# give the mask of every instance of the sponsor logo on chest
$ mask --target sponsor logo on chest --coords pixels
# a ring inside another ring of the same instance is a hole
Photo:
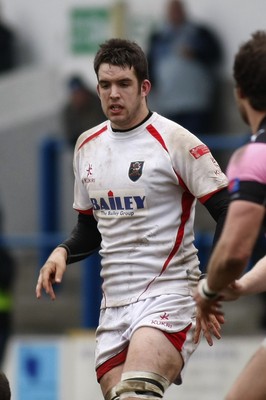
[[[143,216],[146,211],[146,197],[143,189],[139,189],[137,190],[118,190],[114,191],[110,190],[108,192],[102,191],[93,191],[90,195],[90,199],[92,203],[94,211],[100,212],[101,216],[111,217],[115,216],[120,217],[133,217],[136,213]]]

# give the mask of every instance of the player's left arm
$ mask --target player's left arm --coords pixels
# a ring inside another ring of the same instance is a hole
[[[204,204],[204,205],[212,217],[216,222],[215,233],[214,232],[213,243],[213,248],[216,243],[221,235],[222,231],[224,225],[229,204],[229,198],[227,189],[226,187],[214,193]]]

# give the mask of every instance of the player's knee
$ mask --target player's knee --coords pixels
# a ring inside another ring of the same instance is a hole
[[[116,393],[119,395],[119,400],[124,400],[130,397],[134,397],[138,396],[139,399],[148,400],[157,400],[163,398],[164,392],[168,387],[170,383],[167,379],[158,374],[147,372],[133,371],[123,373],[121,381],[115,388]]]

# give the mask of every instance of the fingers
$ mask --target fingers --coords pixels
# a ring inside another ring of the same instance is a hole
[[[44,278],[42,273],[40,273],[39,279],[38,279],[36,287],[36,297],[40,300],[42,293],[43,288],[48,296],[49,295],[52,300],[55,300],[56,297],[53,289],[52,282],[50,279],[48,280]]]
[[[202,310],[198,308],[198,313],[196,322],[196,326],[194,336],[194,343],[198,343],[200,338],[201,330],[209,346],[213,346],[213,336],[217,339],[221,339],[221,326],[224,322],[224,317],[219,310],[219,314],[213,313],[208,310]]]
[[[52,261],[47,261],[41,269],[40,272],[36,287],[36,296],[38,299],[41,297],[42,291],[43,289],[47,295],[54,301],[56,297],[53,289],[53,285],[56,281],[57,283],[61,282],[63,273],[56,268],[56,263]]]
[[[212,334],[211,336],[212,329],[210,329],[210,326],[206,325],[208,324],[202,323],[202,328],[203,334],[206,340],[210,347],[211,346],[213,345]]]
[[[196,326],[194,336],[194,342],[195,344],[199,343],[201,335],[201,324],[199,318],[196,318]]]
[[[213,342],[211,334],[210,335],[209,331],[205,331],[207,332],[204,332],[204,336],[209,346],[213,346]]]
[[[209,322],[206,326],[202,328],[204,337],[209,345],[209,346],[213,346],[213,335],[217,340],[221,339],[220,329],[221,330],[219,323],[218,325],[216,325],[214,324]]]

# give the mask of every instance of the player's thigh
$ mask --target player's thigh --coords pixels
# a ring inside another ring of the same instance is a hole
[[[180,372],[183,366],[183,359],[178,351],[166,337],[163,332],[158,329],[149,327],[139,327],[134,333],[131,338],[126,360],[124,365],[123,372],[132,371],[147,371],[156,373],[168,379],[172,383]]]
[[[234,383],[232,387],[226,397],[226,400],[241,400],[245,399],[260,400],[266,400],[266,382],[265,378],[266,374],[266,347],[261,346],[252,357],[242,371]]]

